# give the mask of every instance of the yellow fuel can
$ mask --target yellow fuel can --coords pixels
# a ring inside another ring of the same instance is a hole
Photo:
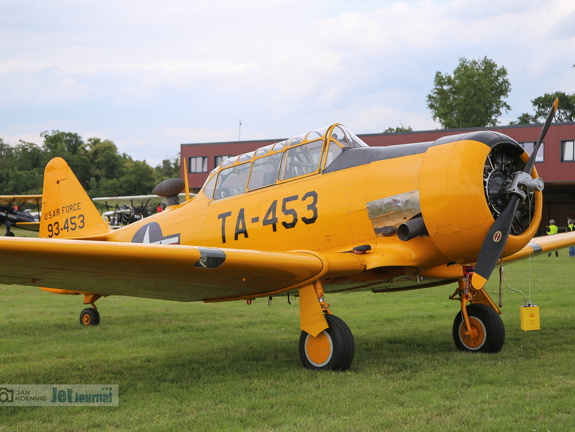
[[[525,331],[538,330],[540,329],[540,313],[539,306],[529,304],[531,305],[522,306],[520,309],[520,313],[521,329]]]

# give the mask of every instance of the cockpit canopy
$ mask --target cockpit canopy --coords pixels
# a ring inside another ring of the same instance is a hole
[[[361,147],[368,146],[364,142],[342,125],[336,124],[329,127],[316,130],[276,143],[260,148],[252,152],[226,159],[212,171],[202,189],[203,193],[210,199],[221,199],[236,195],[323,171],[341,154],[344,148]]]

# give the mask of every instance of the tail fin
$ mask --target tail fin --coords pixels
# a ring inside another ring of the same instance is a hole
[[[93,203],[64,159],[58,157],[51,160],[45,168],[43,189],[42,208],[39,237],[52,238],[73,238],[98,237],[111,231]]]

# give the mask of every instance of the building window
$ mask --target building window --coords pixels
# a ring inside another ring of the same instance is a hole
[[[534,149],[536,142],[521,142],[523,143],[519,143],[524,149],[527,152],[530,157]],[[538,150],[535,160],[535,162],[544,162],[544,143],[542,142]]]
[[[567,141],[563,141],[562,144],[561,161],[564,162],[570,161],[571,162],[575,161],[575,142],[574,140],[571,140]]]
[[[219,156],[215,156],[214,161],[214,166],[217,167],[221,164],[221,162],[229,158],[235,156],[233,155],[223,155]]]
[[[199,173],[208,172],[208,158],[204,156],[199,156],[197,157],[189,157],[188,164],[189,169],[188,167],[190,173]]]

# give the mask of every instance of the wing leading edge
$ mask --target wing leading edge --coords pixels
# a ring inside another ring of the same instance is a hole
[[[574,232],[570,232],[552,235],[538,237],[534,237],[525,247],[516,253],[505,258],[502,260],[506,263],[528,258],[530,256],[537,255],[541,253],[548,252],[575,245],[575,230]]]
[[[121,295],[179,301],[223,300],[264,296],[297,288],[319,279],[329,268],[327,261],[319,254],[309,251],[283,252],[269,252],[174,245],[162,245],[71,240],[8,238],[0,240],[0,249],[4,256],[0,263],[0,283],[53,288],[107,295]]]

